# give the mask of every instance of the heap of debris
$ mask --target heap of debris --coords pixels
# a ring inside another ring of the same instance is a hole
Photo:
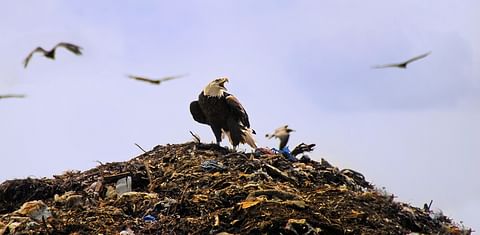
[[[470,234],[471,230],[464,229],[444,216],[435,216],[427,209],[420,209],[407,204],[394,201],[394,197],[376,189],[359,173],[348,169],[341,170],[324,160],[317,162],[305,157],[294,163],[282,155],[265,150],[252,153],[234,152],[214,145],[193,143],[159,146],[129,161],[101,164],[96,168],[83,172],[70,171],[50,179],[26,179],[6,181],[0,185],[0,235],[9,234],[211,234],[404,234],[412,233],[435,234]]]

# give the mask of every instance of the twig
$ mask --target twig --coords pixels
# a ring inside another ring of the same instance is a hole
[[[433,202],[433,201],[432,199],[428,205],[426,204],[428,203],[424,203],[424,204],[423,208],[425,212],[431,212],[431,210],[430,209]]]
[[[134,143],[135,145],[145,153],[146,153],[148,152],[141,147],[141,146],[136,143]]]
[[[430,211],[431,206],[433,202],[433,201],[432,199],[428,205],[428,211]]]
[[[191,131],[189,131],[190,133],[193,137],[195,141],[195,142],[200,143],[201,141],[199,136]]]

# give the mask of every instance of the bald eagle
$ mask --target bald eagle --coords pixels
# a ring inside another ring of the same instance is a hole
[[[223,135],[227,136],[234,149],[241,143],[247,144],[253,148],[256,148],[256,144],[253,137],[254,131],[250,126],[248,115],[238,99],[234,96],[226,92],[225,83],[229,81],[228,78],[223,77],[214,80],[207,85],[200,94],[197,101],[190,102],[190,111],[194,120],[200,123],[205,124],[210,126],[215,136],[218,145],[222,141]]]

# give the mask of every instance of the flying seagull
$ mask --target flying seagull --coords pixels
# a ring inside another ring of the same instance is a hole
[[[82,48],[76,45],[69,43],[64,42],[60,42],[54,47],[52,49],[48,51],[42,48],[43,47],[38,47],[35,49],[25,58],[24,63],[24,67],[26,68],[28,64],[34,53],[38,52],[43,53],[44,56],[50,59],[55,59],[55,52],[58,47],[63,47],[75,54],[78,55],[82,55],[81,48],[82,50]]]
[[[279,149],[281,150],[286,147],[287,144],[289,139],[290,133],[291,132],[295,131],[289,128],[288,129],[288,125],[285,125],[276,129],[275,130],[273,134],[267,134],[264,136],[270,139],[274,137],[278,138],[280,140]]]
[[[7,94],[5,95],[0,95],[0,99],[11,98],[25,98],[25,95],[13,94]]]
[[[169,76],[158,79],[151,79],[143,77],[138,76],[128,75],[128,77],[133,79],[141,81],[148,82],[152,84],[158,85],[163,82],[166,81],[176,79],[187,76],[185,75]]]
[[[414,57],[404,62],[391,64],[381,65],[373,66],[372,68],[378,69],[383,68],[395,67],[400,68],[406,69],[408,64],[417,60],[424,58],[430,54],[431,54],[431,52],[427,52],[427,53]]]
[[[254,130],[250,128],[250,124],[247,112],[236,97],[226,92],[225,83],[229,81],[225,76],[211,81],[202,91],[198,96],[198,100],[191,102],[190,107],[190,111],[194,120],[200,123],[205,124],[210,126],[215,136],[218,146],[224,136],[227,136],[234,149],[241,143],[247,144],[256,150],[257,146],[253,134],[255,134]]]

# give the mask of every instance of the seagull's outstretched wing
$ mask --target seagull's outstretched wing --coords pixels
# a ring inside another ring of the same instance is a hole
[[[158,80],[162,81],[166,81],[180,78],[187,76],[187,74],[183,74],[183,75],[170,76],[164,77]]]
[[[38,47],[31,52],[29,54],[24,60],[23,62],[24,64],[24,68],[26,68],[28,64],[34,53],[40,52],[44,54],[48,52],[41,47]]]
[[[53,48],[55,49],[59,47],[63,47],[75,54],[78,55],[82,55],[82,51],[81,53],[82,48],[79,46],[69,43],[64,42],[60,42]]]
[[[397,63],[393,64],[389,64],[381,65],[372,66],[373,69],[390,68],[388,67],[402,67],[403,64],[401,63]]]
[[[431,52],[427,52],[427,53],[414,57],[404,62],[406,64],[410,63],[417,60],[424,58],[430,54],[431,54]]]
[[[266,134],[265,137],[269,139],[274,138],[272,137],[277,137],[282,133],[287,133],[286,130],[288,129],[288,125],[283,125],[285,126],[282,126],[274,130],[273,134]]]
[[[0,95],[0,99],[9,98],[23,98],[27,97],[25,95],[15,94],[8,94],[4,95]]]
[[[148,82],[152,84],[156,84],[157,85],[161,83],[161,81],[159,80],[155,80],[143,77],[138,76],[128,75],[128,77],[133,79],[141,81]]]

